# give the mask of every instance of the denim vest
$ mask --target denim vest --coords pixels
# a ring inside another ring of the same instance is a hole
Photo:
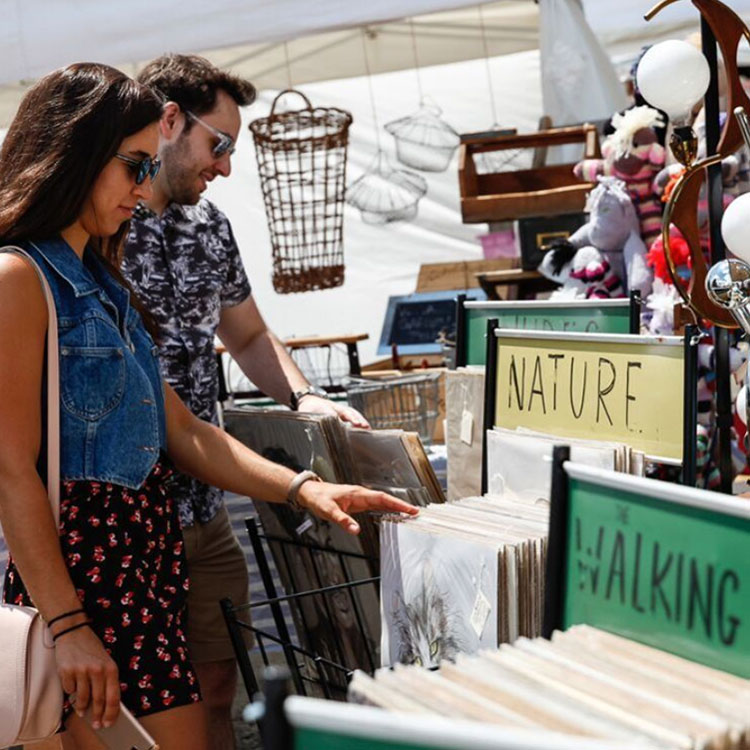
[[[144,327],[139,314],[129,305],[129,292],[114,279],[92,249],[86,248],[83,262],[64,240],[57,238],[40,242],[25,242],[21,245],[37,262],[47,278],[55,300],[58,317],[60,360],[60,382],[61,480],[95,480],[137,488],[145,481],[166,444],[164,395],[158,360],[158,349]]]

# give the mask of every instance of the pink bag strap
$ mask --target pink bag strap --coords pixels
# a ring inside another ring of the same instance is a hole
[[[59,386],[59,351],[57,313],[53,295],[44,274],[34,259],[22,248],[14,246],[0,247],[0,252],[7,252],[24,257],[34,269],[42,286],[48,310],[47,349],[47,491],[56,526],[59,527],[60,500],[60,422],[59,407],[60,403]]]

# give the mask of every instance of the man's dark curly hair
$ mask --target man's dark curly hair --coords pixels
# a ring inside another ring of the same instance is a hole
[[[214,108],[218,91],[222,90],[227,94],[240,106],[250,105],[256,99],[256,90],[252,83],[226,71],[221,70],[201,56],[174,54],[170,53],[161,56],[148,63],[138,76],[137,80],[155,90],[159,95],[177,103],[182,110],[188,110],[197,115],[205,114]],[[192,123],[189,119],[186,125],[187,130]]]

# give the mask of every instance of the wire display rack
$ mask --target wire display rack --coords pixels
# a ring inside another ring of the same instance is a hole
[[[400,429],[417,432],[424,445],[430,444],[439,412],[440,391],[439,384],[440,372],[430,372],[425,374],[401,376],[394,378],[374,380],[352,380],[347,386],[347,397],[351,406],[361,412],[375,429]]]
[[[372,674],[379,663],[377,645],[372,640],[366,621],[379,618],[377,610],[380,577],[376,575],[359,580],[352,574],[352,563],[359,561],[377,562],[366,556],[266,534],[260,531],[254,519],[248,518],[245,523],[264,587],[265,599],[235,607],[228,597],[220,602],[246,690],[250,699],[259,691],[259,683],[243,637],[243,630],[252,632],[263,663],[267,668],[270,663],[270,652],[281,647],[297,694],[345,701],[348,682],[356,668]],[[274,583],[266,551],[272,545],[278,545],[282,550],[291,547],[304,549],[308,555],[311,568],[315,570],[323,558],[335,558],[340,567],[342,583],[301,590],[292,582],[292,590],[285,594],[279,594]],[[346,609],[351,615],[350,631],[334,642],[332,651],[311,637],[316,625],[309,617],[316,608],[331,622],[336,622],[336,613]],[[242,621],[241,614],[246,610],[260,609],[270,607],[276,633]],[[375,612],[363,612],[359,590],[370,589],[375,596]],[[286,607],[299,625],[295,634],[291,632],[285,612]],[[359,646],[355,652],[347,648],[345,635]]]

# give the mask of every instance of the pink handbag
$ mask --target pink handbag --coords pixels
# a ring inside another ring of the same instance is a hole
[[[63,702],[63,692],[57,669],[53,642],[49,630],[36,608],[0,604],[0,748],[30,743],[50,737],[56,733],[60,726]],[[59,523],[60,484],[59,437],[59,372],[57,318],[54,300],[46,278],[33,259],[20,247],[2,247],[0,252],[9,252],[26,257],[39,276],[46,298],[49,319],[47,341],[47,488],[55,522]]]

